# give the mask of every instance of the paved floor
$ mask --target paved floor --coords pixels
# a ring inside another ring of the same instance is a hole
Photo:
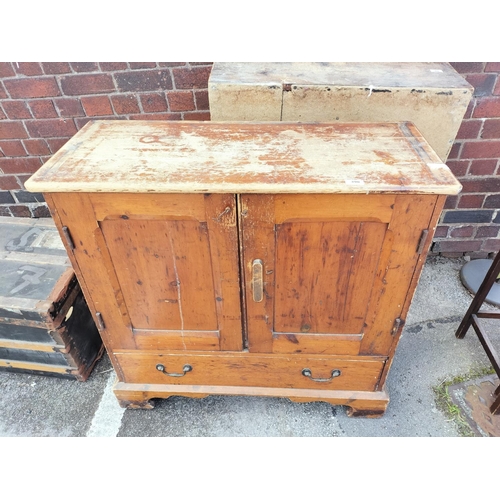
[[[460,416],[468,425],[471,435],[482,437],[500,437],[500,414],[493,415],[490,409],[496,398],[495,391],[498,386],[498,378],[496,374],[491,374],[481,377],[476,377],[470,380],[453,384],[448,386],[448,392],[452,401],[460,410]]]
[[[0,436],[290,436],[334,437],[339,436],[460,436],[457,426],[435,406],[433,388],[447,379],[490,366],[476,336],[471,332],[461,341],[453,335],[472,298],[459,281],[459,271],[465,260],[430,257],[425,265],[386,386],[391,399],[385,416],[378,419],[348,418],[343,406],[333,407],[326,403],[293,403],[285,399],[211,396],[204,399],[173,398],[158,402],[154,410],[124,410],[120,408],[112,392],[115,375],[106,356],[97,364],[89,380],[85,383],[69,380],[17,373],[0,372]],[[494,343],[500,338],[493,325],[488,325]]]

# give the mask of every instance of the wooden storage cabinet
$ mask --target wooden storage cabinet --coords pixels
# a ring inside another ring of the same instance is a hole
[[[173,123],[97,122],[85,127],[28,182],[29,189],[44,192],[119,378],[114,391],[123,407],[152,407],[151,399],[180,395],[197,397],[213,394],[284,396],[297,401],[321,400],[349,406],[351,415],[381,416],[389,400],[383,387],[445,196],[459,191],[460,186],[411,124]]]

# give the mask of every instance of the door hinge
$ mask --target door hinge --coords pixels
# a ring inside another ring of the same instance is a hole
[[[426,228],[426,230],[423,230],[418,244],[417,250],[417,254],[421,254],[423,251],[427,238],[429,232]]]
[[[105,328],[105,324],[103,320],[102,316],[100,312],[96,312],[96,317],[99,329],[102,330],[106,329]]]
[[[391,331],[391,335],[394,336],[404,324],[404,321],[399,317],[395,319],[392,330]]]
[[[75,246],[71,236],[69,230],[67,226],[63,226],[62,229],[63,234],[64,234],[68,247],[72,250],[74,250]]]

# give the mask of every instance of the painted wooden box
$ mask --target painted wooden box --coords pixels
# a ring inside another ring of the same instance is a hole
[[[104,352],[103,345],[59,235],[51,219],[0,218],[0,369],[66,377],[83,381],[87,379],[95,363]]]
[[[214,63],[209,82],[209,97],[211,120],[216,121],[248,120],[253,121],[388,122],[408,121],[413,122],[442,161],[446,161],[473,93],[473,87],[447,63],[274,63]]]

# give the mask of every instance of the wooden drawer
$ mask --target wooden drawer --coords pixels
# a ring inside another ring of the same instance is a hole
[[[376,389],[386,358],[380,357],[362,357],[356,358],[317,356],[302,356],[292,355],[288,356],[242,353],[233,352],[212,354],[202,353],[177,353],[179,354],[144,352],[140,353],[122,352],[115,355],[123,374],[123,381],[127,383],[144,384],[163,384],[268,387],[276,387],[310,389],[372,391]],[[170,376],[165,373],[183,374],[184,365],[189,365],[193,368],[182,376]],[[310,377],[306,376],[302,373],[304,369],[310,370]],[[165,372],[159,371],[156,365],[162,365]],[[335,376],[331,377],[334,370],[340,371]],[[327,381],[316,381],[311,378],[322,379]]]

